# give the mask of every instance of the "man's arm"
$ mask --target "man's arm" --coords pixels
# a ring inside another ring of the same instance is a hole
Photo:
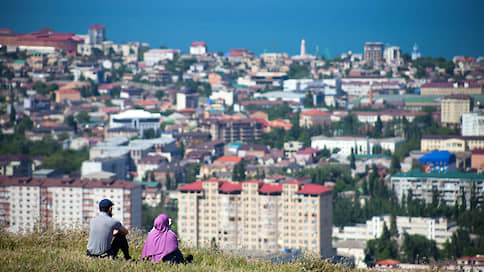
[[[124,235],[128,235],[129,233],[128,229],[127,229],[123,226],[122,225],[119,229],[119,232]]]

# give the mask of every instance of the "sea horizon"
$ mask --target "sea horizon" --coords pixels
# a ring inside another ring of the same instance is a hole
[[[301,40],[305,38],[308,54],[333,58],[347,52],[362,53],[365,41],[383,42],[385,46],[399,46],[403,53],[410,53],[414,44],[417,44],[422,56],[444,57],[448,59],[458,55],[477,57],[484,56],[484,17],[479,14],[484,8],[484,1],[420,1],[414,0],[391,2],[380,0],[370,0],[365,2],[354,0],[346,0],[337,2],[310,0],[300,2],[284,0],[229,2],[216,0],[205,3],[189,0],[183,0],[174,2],[146,1],[133,2],[124,0],[114,1],[99,1],[87,0],[82,3],[56,0],[45,2],[27,0],[5,3],[0,15],[0,28],[9,28],[18,33],[34,32],[44,27],[49,27],[58,32],[70,32],[78,34],[87,34],[89,25],[98,24],[106,26],[106,39],[119,43],[134,41],[149,43],[151,48],[167,47],[181,50],[187,52],[192,41],[205,41],[210,52],[226,52],[233,48],[246,48],[258,55],[264,52],[278,52],[293,55],[299,54]]]

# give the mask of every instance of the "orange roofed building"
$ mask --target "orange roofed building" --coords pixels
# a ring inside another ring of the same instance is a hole
[[[282,252],[286,249],[301,249],[325,257],[331,256],[335,254],[331,244],[332,221],[332,189],[318,184],[306,184],[299,182],[291,181],[283,183],[265,183],[260,180],[250,180],[243,182],[231,182],[213,178],[205,181],[197,181],[179,188],[178,201],[179,205],[178,220],[178,228],[181,240],[193,246],[209,247],[215,241],[218,246],[223,249],[240,250],[247,250],[270,253]]]
[[[305,111],[300,113],[300,126],[303,127],[309,127],[317,125],[322,125],[326,123],[329,123],[331,118],[331,114],[317,109],[310,109],[312,110]]]
[[[81,96],[80,91],[72,89],[61,89],[56,91],[55,90],[56,100],[55,98],[56,103],[59,103],[67,100],[68,101],[79,101],[82,99]]]

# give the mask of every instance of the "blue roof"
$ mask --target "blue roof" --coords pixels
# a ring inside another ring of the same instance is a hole
[[[455,156],[451,153],[448,151],[433,151],[419,158],[419,161],[423,162],[424,164],[428,164],[432,163],[436,165],[447,165],[455,160]]]
[[[215,103],[209,98],[208,97],[205,103],[209,105],[211,105]]]

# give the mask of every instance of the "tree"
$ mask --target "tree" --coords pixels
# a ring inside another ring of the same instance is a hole
[[[245,164],[243,160],[242,161],[234,166],[232,173],[232,180],[235,181],[243,181],[246,179],[245,168]]]
[[[428,263],[432,261],[438,260],[439,256],[439,251],[437,247],[436,242],[432,240],[428,240],[425,236],[414,234],[416,235],[410,235],[404,232],[404,237],[402,247],[403,256],[402,257],[402,261],[413,263]]]
[[[307,78],[310,76],[310,70],[308,66],[304,64],[301,65],[299,64],[294,63],[290,65],[288,73],[287,72],[288,77],[292,79],[292,78],[296,79]]]
[[[394,174],[400,171],[401,167],[399,159],[395,154],[393,154],[391,160],[390,169],[390,173],[393,174]]]
[[[378,114],[377,120],[374,127],[372,135],[374,138],[378,138],[382,136],[382,134],[383,124],[379,115]]]
[[[24,134],[24,132],[32,129],[33,127],[33,123],[31,119],[27,116],[25,116],[19,123],[15,128],[15,129],[17,133]]]
[[[163,98],[164,94],[165,93],[161,90],[157,90],[155,93],[155,95],[159,101],[160,100]]]
[[[356,169],[355,159],[355,155],[353,151],[353,149],[350,156],[350,168],[352,169]]]
[[[314,106],[313,97],[311,93],[311,92],[307,91],[309,92],[306,92],[306,95],[304,99],[304,107],[306,108],[310,108]]]
[[[151,139],[156,137],[156,133],[154,129],[152,128],[147,129],[143,130],[143,138],[146,139]]]
[[[188,183],[191,183],[196,181],[196,179],[200,172],[200,165],[199,163],[195,163],[190,165],[189,165],[187,169],[186,178]]]
[[[89,123],[90,119],[90,117],[88,113],[84,111],[79,111],[81,112],[77,113],[76,118],[79,123],[86,124],[84,123]]]

